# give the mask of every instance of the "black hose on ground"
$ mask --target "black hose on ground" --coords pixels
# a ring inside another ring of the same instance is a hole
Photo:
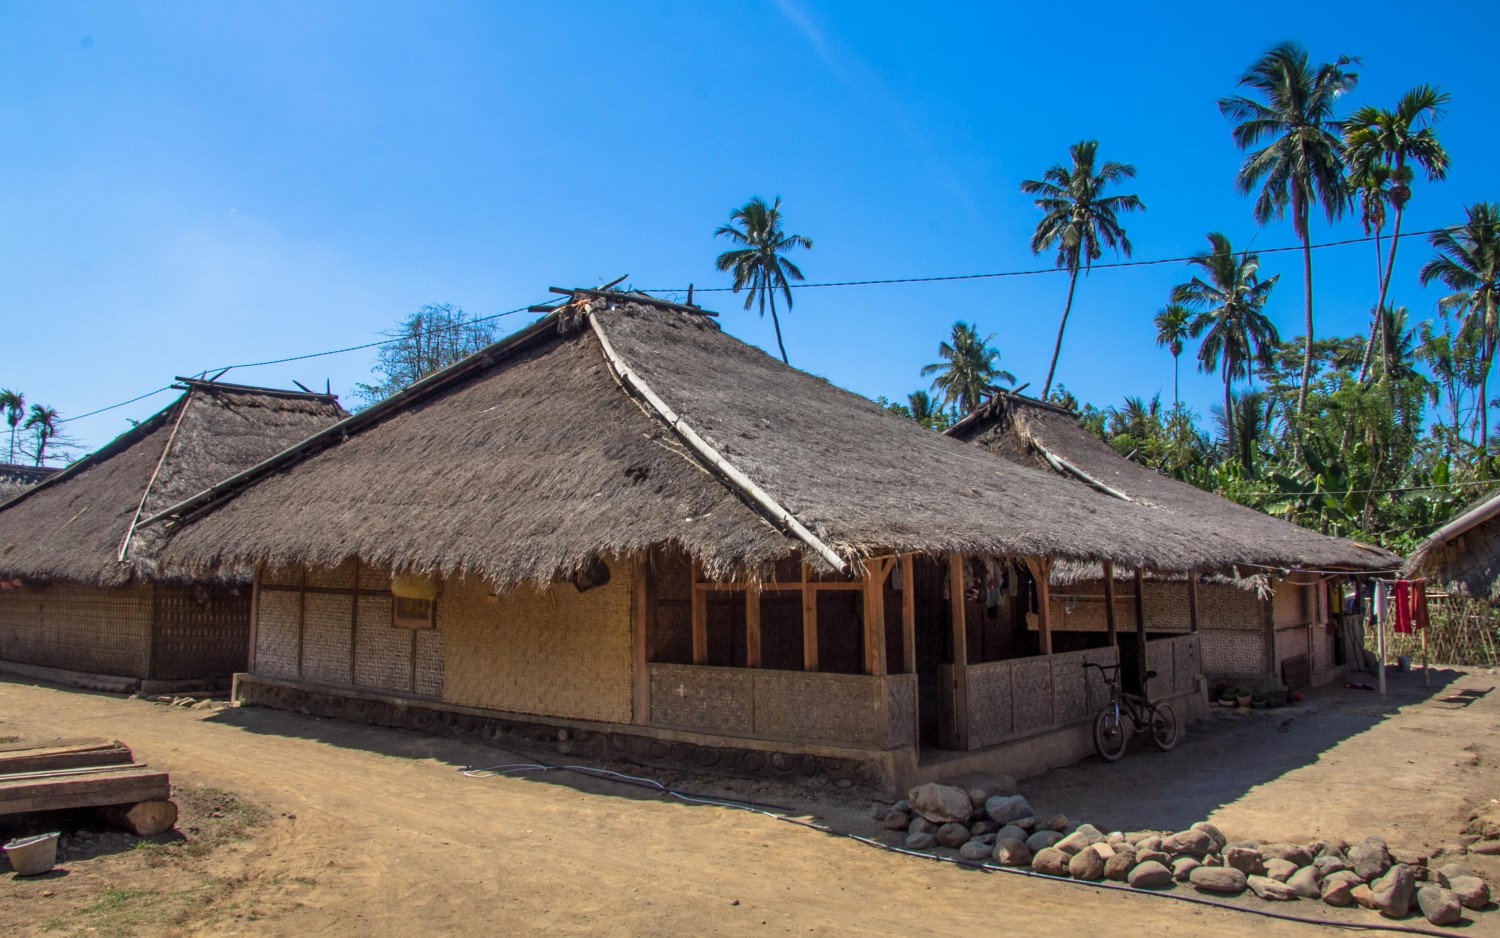
[[[931,854],[886,844],[874,839],[792,816],[787,808],[711,797],[672,789],[653,779],[589,766],[548,764],[539,761],[481,768],[466,766],[459,769],[469,778],[497,777],[534,771],[563,771],[648,789],[684,802],[746,811],[896,854],[988,872],[1015,875],[1056,883],[1168,900],[1296,923],[1358,931],[1376,931],[1447,938],[1454,933],[1398,924],[1332,921],[1219,901],[1196,895],[1136,889],[1127,885],[1048,876],[1025,868],[999,866]],[[530,758],[502,747],[495,747],[523,758]]]

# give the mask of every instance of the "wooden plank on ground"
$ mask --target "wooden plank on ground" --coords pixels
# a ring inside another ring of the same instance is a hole
[[[60,773],[48,778],[0,779],[0,815],[166,800],[170,799],[170,783],[167,773],[152,771],[142,766],[106,770],[96,773],[68,775]]]
[[[65,746],[50,746],[18,751],[0,752],[0,777],[26,773],[97,766],[126,765],[133,761],[130,749],[118,741],[89,741],[83,745]]]
[[[84,737],[80,738],[66,738],[21,740],[16,742],[0,744],[0,754],[39,749],[68,749],[105,748],[118,744],[118,742],[99,737]]]

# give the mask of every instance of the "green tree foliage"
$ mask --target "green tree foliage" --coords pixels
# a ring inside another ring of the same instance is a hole
[[[1014,385],[1015,376],[999,367],[1000,352],[989,344],[994,334],[981,339],[975,326],[960,321],[953,324],[951,340],[939,343],[939,355],[942,361],[924,367],[921,371],[922,376],[936,375],[931,390],[941,392],[943,407],[957,407],[960,413],[967,413],[973,410],[1001,384]]]
[[[8,462],[14,463],[17,449],[17,434],[19,426],[26,413],[26,404],[24,396],[21,392],[3,388],[0,392],[0,408],[3,412],[9,431],[9,451]]]
[[[737,247],[719,254],[715,265],[720,272],[732,272],[734,293],[746,288],[745,310],[758,301],[762,318],[769,306],[778,345],[784,363],[788,362],[776,309],[776,293],[782,294],[789,312],[794,304],[788,280],[801,281],[805,279],[800,269],[783,255],[793,248],[811,249],[812,240],[801,235],[783,233],[779,196],[770,207],[758,196],[731,213],[729,223],[715,230],[715,236],[729,239]]]
[[[1235,181],[1242,195],[1257,191],[1253,214],[1259,225],[1282,217],[1290,207],[1294,230],[1303,247],[1305,337],[1302,382],[1298,398],[1298,413],[1304,412],[1311,378],[1314,335],[1312,269],[1309,221],[1312,208],[1321,205],[1330,222],[1341,214],[1346,204],[1345,165],[1333,107],[1339,96],[1354,86],[1358,76],[1345,68],[1356,61],[1343,56],[1335,63],[1313,67],[1305,50],[1289,42],[1269,50],[1244,73],[1237,84],[1255,96],[1233,95],[1219,100],[1220,113],[1235,123],[1231,135],[1238,148],[1248,151]]]
[[[1437,138],[1432,124],[1441,117],[1450,97],[1433,86],[1421,85],[1404,95],[1393,110],[1365,106],[1355,111],[1343,125],[1345,156],[1352,177],[1359,189],[1363,206],[1365,187],[1384,180],[1389,184],[1383,198],[1394,208],[1393,231],[1375,308],[1377,321],[1372,324],[1372,342],[1380,311],[1385,309],[1399,241],[1404,209],[1410,198],[1414,164],[1423,170],[1429,182],[1445,179],[1450,159]],[[1363,381],[1368,373],[1370,361],[1368,351],[1359,375]],[[1368,211],[1362,207],[1362,223]]]
[[[1208,235],[1211,251],[1194,257],[1189,263],[1200,271],[1191,280],[1172,288],[1171,297],[1173,302],[1196,314],[1189,328],[1190,337],[1202,339],[1198,355],[1200,371],[1209,374],[1219,369],[1224,385],[1224,412],[1232,427],[1234,408],[1231,398],[1233,381],[1250,379],[1253,365],[1268,363],[1271,347],[1279,341],[1277,330],[1263,311],[1279,275],[1262,281],[1259,276],[1259,258],[1253,254],[1235,254],[1226,236],[1215,231]]]
[[[1036,197],[1034,203],[1044,214],[1032,234],[1031,247],[1034,254],[1056,249],[1056,267],[1069,270],[1068,292],[1042,394],[1045,399],[1050,392],[1080,269],[1087,271],[1107,247],[1129,258],[1132,248],[1118,215],[1146,209],[1136,195],[1106,195],[1106,190],[1136,176],[1134,165],[1110,161],[1095,166],[1099,142],[1087,139],[1069,147],[1070,164],[1055,164],[1044,172],[1042,179],[1022,181],[1020,191]]]
[[[1171,303],[1162,309],[1154,319],[1157,346],[1168,350],[1173,360],[1174,383],[1173,406],[1179,402],[1179,359],[1190,333],[1192,314],[1187,308],[1177,303]]]
[[[467,357],[493,343],[497,337],[493,321],[475,317],[452,304],[429,304],[404,319],[398,327],[383,334],[392,340],[381,346],[372,373],[381,378],[377,384],[357,384],[357,393],[369,403],[380,401],[419,380]]]
[[[1479,356],[1478,413],[1478,446],[1488,449],[1488,412],[1487,383],[1500,335],[1500,207],[1493,203],[1478,203],[1469,207],[1465,224],[1455,229],[1443,230],[1431,236],[1430,242],[1438,254],[1421,268],[1419,278],[1423,286],[1437,280],[1455,292],[1439,301],[1439,308],[1462,315],[1462,329],[1472,334],[1477,343]]]
[[[30,433],[32,442],[32,447],[28,454],[33,457],[35,466],[43,466],[47,458],[49,445],[53,443],[59,432],[61,421],[59,413],[55,408],[35,404],[31,405],[22,429]]]

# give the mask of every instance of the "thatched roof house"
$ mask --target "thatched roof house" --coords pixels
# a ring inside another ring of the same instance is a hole
[[[597,556],[623,555],[674,542],[713,576],[763,576],[777,560],[802,550],[820,570],[854,563],[881,551],[1060,557],[1183,572],[1271,556],[1245,542],[1223,556],[1204,550],[1197,534],[1157,523],[1161,513],[1147,503],[1079,498],[1074,484],[933,434],[819,378],[790,368],[722,332],[711,318],[633,296],[594,297],[586,317],[573,307],[553,315],[164,513],[183,519],[167,553],[177,566],[205,572],[224,564],[337,564],[352,556],[401,569],[477,576],[502,589],[569,576]],[[765,491],[830,554],[821,550],[678,437],[660,414],[623,387],[606,359],[601,333],[619,360],[724,457]],[[1366,562],[1364,551],[1350,551],[1350,562]]]
[[[0,504],[0,579],[8,588],[0,593],[0,662],[141,679],[200,678],[190,657],[217,675],[228,674],[243,657],[248,614],[247,571],[225,569],[189,584],[179,577],[164,583],[157,563],[163,531],[141,525],[148,516],[295,443],[345,415],[332,396],[178,379],[183,394],[168,406],[93,453]],[[182,635],[194,629],[183,619],[205,619],[191,654],[168,651],[154,638],[174,614]]]
[[[1408,575],[1434,581],[1455,592],[1492,602],[1500,602],[1500,492],[1493,492],[1434,532],[1410,556],[1406,570]]]
[[[51,467],[4,463],[0,467],[0,505],[61,470]]]
[[[1327,680],[1355,656],[1342,637],[1342,624],[1331,627],[1317,584],[1339,570],[1354,574],[1394,570],[1402,561],[1392,553],[1355,541],[1325,536],[1165,476],[1125,458],[1084,428],[1068,410],[1016,394],[1002,393],[946,431],[949,436],[972,443],[1014,463],[1046,471],[1104,502],[1126,502],[1146,508],[1162,523],[1190,536],[1205,554],[1230,559],[1221,575],[1193,585],[1193,591],[1166,589],[1172,577],[1143,577],[1131,588],[1153,596],[1159,627],[1186,629],[1189,619],[1204,621],[1203,662],[1209,673],[1287,675],[1297,684]],[[1065,563],[1054,566],[1051,577],[1060,594],[1086,597],[1103,596],[1103,571],[1099,564]]]
[[[573,290],[567,304],[491,347],[146,520],[168,523],[164,567],[190,576],[249,565],[258,569],[250,669],[235,682],[240,699],[380,722],[567,741],[570,747],[607,740],[613,754],[780,771],[814,764],[827,775],[873,771],[883,781],[983,767],[963,760],[983,753],[1017,771],[1076,758],[1090,737],[1079,729],[1100,689],[1079,664],[1118,661],[1112,635],[1051,636],[1046,571],[1056,559],[1186,573],[1262,556],[1247,549],[1223,557],[1149,505],[1082,494],[1073,482],[932,433],[826,381],[791,368],[722,332],[708,313],[634,294]],[[1196,635],[1152,643],[1148,656],[1186,709],[1197,685]],[[934,747],[963,755],[923,769],[918,754]],[[1028,741],[1055,732],[1065,741],[1038,748]]]
[[[1127,501],[1150,509],[1184,530],[1191,530],[1204,551],[1248,567],[1330,569],[1356,571],[1392,570],[1400,565],[1400,558],[1385,550],[1346,539],[1325,536],[1178,481],[1126,459],[1079,424],[1077,417],[1065,409],[1018,395],[1002,393],[946,431],[948,436],[976,444],[1019,465],[1026,465],[1056,475],[1114,501]]]

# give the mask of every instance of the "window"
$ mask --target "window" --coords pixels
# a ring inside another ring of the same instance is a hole
[[[431,629],[435,627],[435,600],[393,596],[393,626],[414,629]]]

